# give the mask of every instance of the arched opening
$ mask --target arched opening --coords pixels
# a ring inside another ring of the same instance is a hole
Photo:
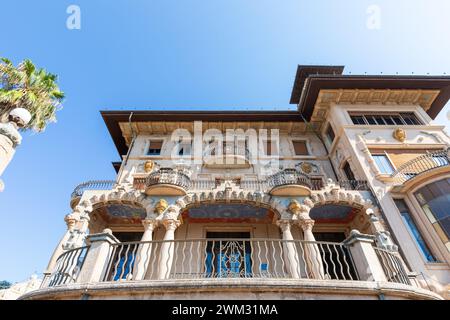
[[[364,211],[363,208],[345,204],[325,204],[323,205],[318,205],[311,209],[310,216],[315,222],[314,231],[314,235],[317,241],[342,242],[349,234],[351,230],[355,229],[363,233],[370,234],[371,232],[369,217]]]
[[[111,203],[102,204],[94,207],[94,210],[91,212],[90,217],[89,229],[90,233],[97,233],[107,228],[111,229],[113,231],[113,235],[122,242],[135,241],[140,241],[143,232],[142,227],[142,221],[146,216],[146,210],[140,205],[133,203],[119,203],[109,202]]]

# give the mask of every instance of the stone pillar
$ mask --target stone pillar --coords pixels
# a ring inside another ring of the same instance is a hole
[[[308,273],[311,278],[316,279],[324,279],[324,271],[322,259],[318,244],[313,243],[309,243],[316,241],[312,231],[314,224],[314,220],[310,219],[299,219],[299,224],[303,231],[304,240],[309,242],[304,243],[305,253],[306,258],[308,267]]]
[[[352,230],[349,238],[347,238],[344,242],[349,248],[360,280],[367,281],[386,281],[386,277],[381,264],[373,247],[373,243],[375,242],[375,237],[370,235],[362,234],[356,230]]]
[[[56,265],[56,262],[59,257],[65,250],[65,245],[68,240],[71,236],[74,230],[77,220],[75,216],[76,215],[70,214],[66,216],[64,220],[65,220],[67,227],[67,231],[59,242],[54,251],[51,257],[46,269],[44,273],[44,278],[51,275],[52,271],[53,272]]]
[[[293,237],[291,231],[291,222],[288,220],[280,220],[276,222],[282,231],[283,247],[283,255],[291,277],[296,279],[301,278],[300,261]]]
[[[144,243],[139,246],[137,253],[137,261],[135,267],[133,280],[143,280],[145,276],[147,266],[150,262],[152,251],[152,243]],[[143,242],[151,242],[153,239],[153,232],[157,225],[157,221],[153,219],[144,219],[142,222],[144,226],[144,233],[141,240]]]
[[[160,256],[158,266],[158,279],[168,279],[171,271],[173,261],[175,249],[174,237],[176,228],[182,223],[178,220],[170,219],[161,221],[166,230],[164,238],[164,241],[161,246],[160,251]]]
[[[102,281],[107,268],[108,260],[110,257],[112,250],[111,245],[121,242],[116,238],[114,237],[110,229],[106,229],[101,233],[88,235],[86,240],[90,245],[90,247],[85,258],[82,268],[77,279],[77,283],[93,283]]]
[[[0,177],[12,159],[15,153],[16,148],[21,142],[22,137],[17,129],[17,125],[13,122],[9,122],[7,123],[0,123]],[[0,179],[0,192],[2,192],[4,188],[4,183]]]

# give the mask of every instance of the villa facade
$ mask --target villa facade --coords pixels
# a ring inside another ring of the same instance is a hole
[[[67,230],[50,259],[41,288],[25,295],[23,299],[362,299],[448,299],[450,279],[450,140],[443,127],[431,123],[450,98],[450,77],[418,76],[343,76],[343,66],[298,66],[290,103],[299,106],[297,111],[106,111],[101,113],[121,158],[120,162],[112,163],[118,175],[114,181],[89,181],[78,186],[71,195],[72,213],[66,216]]]

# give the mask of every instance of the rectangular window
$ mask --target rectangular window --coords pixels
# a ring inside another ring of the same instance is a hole
[[[371,125],[420,125],[422,124],[413,112],[407,113],[377,114],[369,114],[350,113],[350,117],[354,125],[366,125],[364,124]]]
[[[417,118],[414,113],[401,113],[400,115],[403,119],[405,123],[405,124],[410,125],[420,125],[420,123],[418,119]]]
[[[332,124],[328,124],[328,127],[326,131],[326,136],[330,145],[333,144],[335,138],[335,134],[333,129],[331,125]]]
[[[147,155],[160,155],[161,153],[162,146],[163,142],[163,140],[151,140],[150,143],[148,150]]]
[[[392,174],[394,171],[394,169],[392,165],[387,156],[388,155],[382,154],[373,154],[372,156],[381,173],[386,174]]]
[[[295,155],[308,155],[309,153],[307,147],[306,141],[294,141],[292,142],[294,147]]]
[[[365,125],[366,123],[365,117],[363,116],[351,116],[352,122],[355,124],[361,125]]]
[[[437,262],[436,258],[434,257],[426,243],[423,238],[414,220],[406,203],[402,198],[394,200],[403,220],[414,238],[421,252],[425,258],[429,262]]]
[[[352,181],[356,180],[354,175],[352,171],[348,162],[347,161],[343,168],[343,170],[346,176],[347,180]]]

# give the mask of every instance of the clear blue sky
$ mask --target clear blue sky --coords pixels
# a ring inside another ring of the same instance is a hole
[[[31,1],[15,0],[2,2],[0,25],[2,36],[0,43],[0,56],[5,56],[17,63],[26,57],[60,76],[60,87],[66,92],[67,98],[56,124],[51,124],[43,134],[25,134],[23,142],[2,178],[7,188],[0,195],[0,280],[18,281],[26,279],[33,271],[42,272],[55,246],[65,231],[64,215],[70,213],[69,198],[74,187],[84,181],[94,179],[114,179],[114,171],[110,163],[120,159],[99,113],[101,109],[224,108],[234,107],[269,108],[287,108],[297,64],[346,64],[346,73],[398,74],[450,74],[450,0],[371,0],[322,1],[228,0],[201,1],[195,0],[113,0]],[[81,30],[66,29],[67,8],[71,3],[81,7]],[[367,29],[367,7],[377,4],[381,10],[381,29]],[[438,118],[438,123],[447,124],[448,105]]]

